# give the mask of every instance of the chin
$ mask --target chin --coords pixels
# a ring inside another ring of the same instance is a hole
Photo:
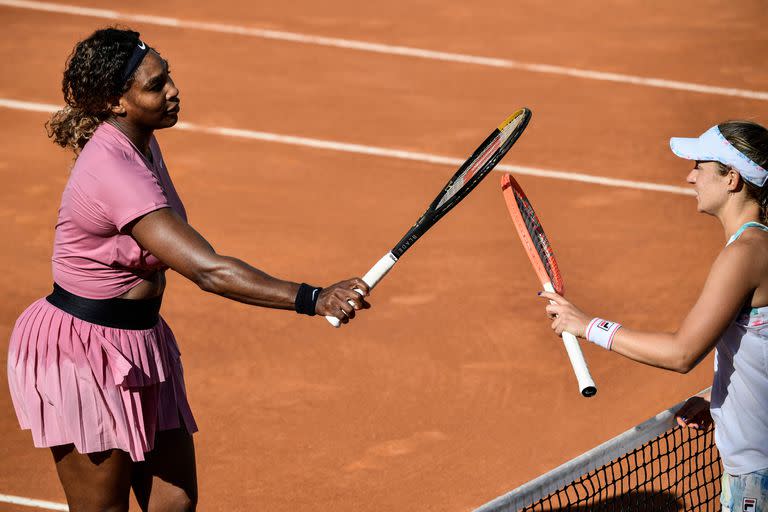
[[[714,216],[713,210],[707,208],[700,205],[697,205],[697,212],[702,213],[708,215]]]
[[[177,124],[178,120],[178,116],[177,114],[167,115],[166,117],[163,121],[160,127],[159,126],[160,129],[173,127],[173,126]]]

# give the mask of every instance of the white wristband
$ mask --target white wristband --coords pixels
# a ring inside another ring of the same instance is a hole
[[[593,318],[589,323],[587,327],[585,336],[587,340],[600,346],[610,351],[615,334],[623,325],[600,318]]]

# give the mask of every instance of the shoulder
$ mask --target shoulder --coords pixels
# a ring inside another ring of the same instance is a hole
[[[108,186],[133,180],[152,179],[152,174],[132,149],[106,139],[100,138],[88,142],[78,157],[72,171],[72,179],[86,183],[91,182],[95,185]]]
[[[739,238],[725,248],[722,253],[733,254],[742,257],[749,256],[753,258],[768,260],[768,232],[761,229],[751,228],[744,231]]]
[[[740,242],[751,245],[757,248],[762,245],[766,249],[768,249],[768,232],[758,227],[753,227],[744,230],[740,237],[732,245]]]
[[[748,229],[736,240],[722,250],[715,263],[722,271],[729,269],[738,272],[756,283],[761,282],[768,271],[768,233],[759,229]]]
[[[105,126],[97,129],[92,138],[85,145],[77,159],[77,163],[99,163],[101,164],[133,160],[132,155],[131,147],[119,139]]]

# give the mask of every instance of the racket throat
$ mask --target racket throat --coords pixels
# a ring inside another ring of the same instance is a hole
[[[415,224],[392,249],[389,254],[397,260],[421,237],[423,233],[431,227],[437,220],[427,212]]]
[[[419,235],[414,233],[401,240],[397,245],[389,254],[393,257],[397,259],[409,249],[412,244],[418,241]]]

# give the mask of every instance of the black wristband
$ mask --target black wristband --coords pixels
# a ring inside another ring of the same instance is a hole
[[[295,300],[295,311],[300,314],[305,314],[313,317],[316,313],[315,310],[317,301],[322,288],[311,286],[305,283],[301,283]]]

